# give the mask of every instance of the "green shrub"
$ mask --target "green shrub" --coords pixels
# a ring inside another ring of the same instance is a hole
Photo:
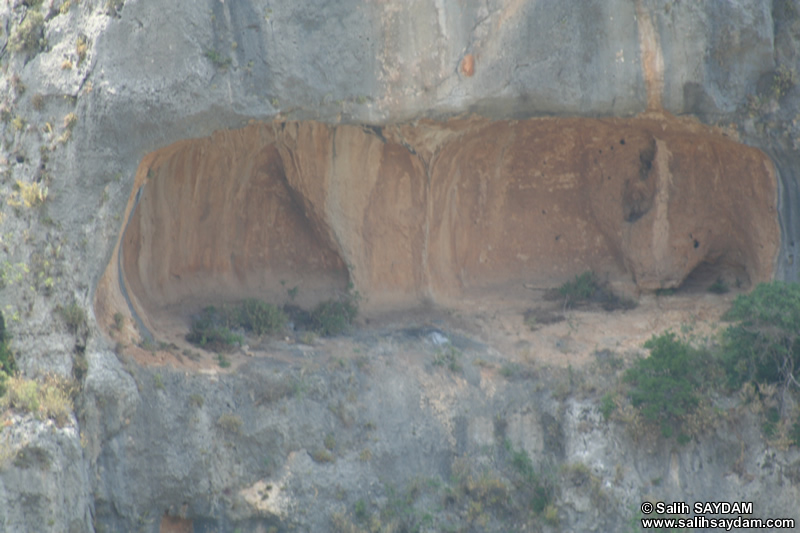
[[[217,357],[218,364],[220,368],[228,368],[231,366],[231,362],[222,354],[217,354],[216,359]]]
[[[320,463],[329,463],[334,461],[334,457],[332,453],[326,449],[319,449],[312,454],[312,458],[315,462]]]
[[[708,287],[708,292],[719,294],[723,294],[728,293],[730,289],[728,284],[722,278],[718,278],[713,284]]]
[[[602,397],[601,401],[600,410],[603,416],[606,421],[611,417],[611,415],[616,408],[616,406],[613,393],[608,392]]]
[[[55,309],[64,321],[68,329],[71,333],[76,334],[86,324],[86,312],[74,299],[70,304],[63,306],[59,305]]]
[[[10,336],[6,330],[4,316],[2,312],[0,312],[0,397],[5,393],[5,384],[6,380],[9,376],[13,375],[16,370],[16,366],[14,356],[10,349],[9,344]]]
[[[284,327],[287,321],[287,315],[280,309],[273,305],[254,299],[246,299],[236,307],[226,306],[219,308],[211,306],[207,307],[197,316],[193,318],[190,334],[186,337],[188,341],[199,346],[220,350],[228,349],[232,346],[243,343],[243,337],[231,331],[234,327],[257,335],[274,334],[280,332]]]
[[[44,17],[40,11],[31,9],[28,12],[23,20],[10,35],[8,43],[9,49],[13,52],[38,52],[43,40],[43,33]]]
[[[114,324],[112,327],[118,331],[121,331],[124,325],[124,315],[120,312],[116,312],[113,316]]]
[[[589,270],[579,275],[576,275],[574,280],[563,284],[559,289],[559,294],[564,297],[570,302],[579,302],[588,300],[592,298],[595,292],[599,287],[598,281],[595,274]]]
[[[273,305],[254,299],[246,299],[240,306],[239,310],[241,327],[258,335],[273,334],[280,332],[284,327],[287,321],[287,316],[282,310]]]
[[[735,321],[723,334],[723,360],[730,386],[737,388],[748,382],[777,384],[782,393],[791,385],[798,386],[797,381],[800,376],[800,284],[776,281],[758,285],[750,294],[738,296],[729,311],[722,317],[726,320]]]
[[[606,284],[601,283],[596,274],[590,270],[576,276],[574,280],[565,283],[557,289],[556,294],[547,294],[548,299],[554,299],[563,298],[566,308],[593,303],[598,304],[606,311],[611,311],[620,309],[625,310],[634,309],[637,305],[637,301],[616,295]]]
[[[770,91],[775,99],[780,99],[785,96],[794,88],[797,83],[797,74],[795,70],[784,65],[780,65],[774,72],[770,87]]]
[[[639,360],[624,374],[624,381],[633,385],[628,395],[633,405],[638,407],[645,419],[660,425],[664,437],[672,436],[674,428],[679,428],[685,416],[694,412],[700,402],[699,392],[709,365],[709,355],[706,351],[698,349],[676,338],[674,333],[668,332],[647,341],[644,346],[652,351],[648,357]]]
[[[334,452],[336,447],[336,442],[335,437],[332,433],[328,433],[325,437],[324,441],[324,445],[327,450]]]
[[[224,431],[230,434],[237,435],[240,433],[243,422],[240,416],[228,413],[224,413],[217,419],[217,426],[219,427]]]
[[[231,58],[223,57],[217,50],[213,49],[209,49],[204,52],[205,57],[209,59],[213,63],[216,68],[223,70],[227,68],[232,62]]]
[[[193,318],[190,332],[186,337],[187,341],[201,347],[207,347],[214,350],[225,350],[237,345],[241,344],[243,340],[242,336],[234,333],[226,326],[220,324],[222,317],[215,307],[211,306],[206,308],[197,316]]]
[[[357,294],[350,294],[337,300],[328,300],[321,303],[311,312],[311,317],[312,329],[318,334],[324,336],[330,336],[340,334],[347,330],[357,315],[358,311],[359,298]]]
[[[529,455],[524,449],[515,450],[510,440],[505,438],[503,445],[506,452],[509,456],[508,461],[515,471],[517,495],[527,499],[528,507],[538,514],[542,514],[553,501],[555,496],[555,487],[551,479],[541,475],[537,472]]]

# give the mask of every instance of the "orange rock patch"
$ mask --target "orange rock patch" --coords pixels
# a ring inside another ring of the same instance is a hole
[[[298,302],[307,306],[342,290],[350,280],[373,308],[412,305],[424,300],[445,303],[512,282],[554,286],[589,268],[609,280],[638,291],[680,286],[693,272],[734,277],[744,284],[770,279],[780,239],[776,208],[776,182],[771,162],[764,154],[697,122],[650,114],[636,119],[533,119],[522,121],[457,120],[382,127],[332,126],[312,122],[255,124],[240,130],[219,132],[205,139],[182,141],[146,156],[140,166],[127,211],[128,225],[97,292],[96,311],[110,316],[124,304],[119,279],[126,288],[132,306],[147,327],[150,313],[168,308],[189,309],[207,303],[253,296],[283,301],[287,287],[299,286]]]

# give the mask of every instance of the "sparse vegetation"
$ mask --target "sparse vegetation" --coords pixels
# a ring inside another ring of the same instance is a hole
[[[5,383],[9,376],[13,376],[16,371],[16,365],[14,356],[10,349],[9,344],[10,336],[5,327],[5,319],[3,313],[0,311],[0,396],[4,395],[6,388]]]
[[[593,272],[587,271],[575,277],[574,281],[565,282],[558,290],[559,294],[563,297],[570,303],[584,302],[592,298],[594,294],[599,288],[597,277]]]
[[[52,419],[60,426],[66,424],[73,409],[72,396],[76,392],[74,383],[56,376],[48,376],[41,381],[30,380],[22,377],[15,376],[8,378],[5,394],[0,400],[0,407],[12,408],[31,413],[40,419]]]
[[[334,461],[334,456],[329,450],[325,449],[319,449],[312,454],[312,458],[315,462],[320,463],[329,463]]]
[[[30,9],[23,20],[11,33],[8,43],[8,48],[13,52],[18,52],[37,53],[44,43],[43,33],[44,17],[40,11],[36,9]]]
[[[63,306],[60,305],[56,307],[56,311],[61,317],[70,332],[74,334],[77,334],[81,328],[85,326],[86,320],[86,312],[74,299],[70,304]]]
[[[524,313],[523,317],[525,325],[533,332],[541,326],[554,324],[565,320],[565,316],[561,313],[557,313],[541,308],[537,308],[533,309],[529,309]]]
[[[64,128],[70,131],[73,130],[78,121],[78,117],[76,113],[70,112],[65,116],[64,121]]]
[[[16,131],[21,131],[25,129],[26,123],[24,119],[20,116],[16,116],[12,121],[12,125],[13,125]]]
[[[31,104],[33,108],[37,111],[42,111],[44,107],[44,96],[40,93],[35,93],[31,98]]]
[[[566,282],[555,291],[550,291],[546,296],[549,300],[562,299],[564,303],[564,309],[572,308],[590,304],[599,304],[606,312],[620,309],[627,310],[635,308],[637,304],[634,300],[616,295],[607,285],[602,283],[594,272],[587,271],[579,275],[575,276],[574,280]]]
[[[289,299],[292,303],[296,299],[299,289],[297,286],[295,286],[287,290],[287,294],[289,298]]]
[[[125,0],[107,0],[105,5],[106,9],[106,13],[110,16],[118,16],[121,10],[124,5]]]
[[[189,405],[196,408],[202,408],[204,404],[204,398],[202,395],[198,394],[192,394],[189,398]]]
[[[240,434],[243,422],[240,416],[228,413],[224,413],[217,419],[217,426],[227,433],[234,435]]]
[[[124,325],[124,315],[120,312],[116,312],[113,316],[114,323],[112,327],[117,331],[121,331]]]
[[[86,58],[88,50],[88,42],[85,36],[82,35],[77,38],[76,43],[76,54],[78,57],[78,66],[80,66]]]
[[[215,49],[209,49],[205,51],[205,57],[209,59],[215,67],[222,70],[226,69],[230,65],[232,61],[230,58],[224,57]]]
[[[775,71],[770,86],[771,96],[779,100],[785,96],[794,88],[797,83],[797,74],[795,70],[784,65],[780,65]]]
[[[10,206],[15,207],[22,207],[29,208],[41,205],[46,201],[49,192],[47,187],[35,182],[28,183],[17,179],[14,189],[9,197],[7,201]]]
[[[444,347],[437,350],[432,363],[435,366],[446,366],[451,372],[459,372],[463,369],[460,361],[462,353],[456,347],[449,343],[444,346]]]
[[[727,282],[721,278],[717,278],[715,282],[711,284],[708,288],[708,292],[716,294],[724,294],[729,292],[730,288]]]
[[[20,96],[26,91],[26,87],[18,73],[15,73],[11,76],[10,81],[16,95]]]

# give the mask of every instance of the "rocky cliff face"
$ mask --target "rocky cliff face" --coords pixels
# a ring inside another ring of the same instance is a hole
[[[520,354],[518,332],[502,340],[459,322],[442,322],[440,334],[459,340],[468,364],[454,376],[431,367],[438,337],[397,331],[427,324],[421,314],[353,340],[331,341],[309,351],[291,343],[262,349],[259,357],[227,374],[167,370],[162,360],[132,346],[122,365],[111,348],[147,337],[179,343],[188,315],[204,305],[251,296],[280,300],[288,287],[301,286],[298,302],[309,306],[352,285],[365,296],[367,313],[438,305],[490,315],[508,293],[524,306],[521,285],[554,286],[590,268],[631,296],[718,278],[746,286],[768,279],[800,280],[797,262],[800,193],[797,67],[800,50],[800,6],[796,0],[711,2],[624,0],[569,3],[523,1],[170,2],[45,0],[8,2],[0,10],[4,22],[1,93],[3,286],[0,301],[23,375],[70,374],[88,360],[76,416],[65,429],[11,414],[6,445],[34,459],[9,461],[0,473],[0,521],[7,529],[193,531],[324,530],[344,523],[358,501],[368,502],[359,519],[396,507],[396,491],[424,478],[473,494],[424,527],[435,529],[460,522],[482,529],[472,501],[488,507],[492,487],[468,485],[484,465],[502,482],[516,475],[503,467],[506,438],[541,465],[582,464],[565,477],[554,521],[536,527],[607,531],[624,528],[636,503],[646,496],[679,500],[754,499],[760,516],[782,516],[797,500],[797,454],[769,449],[751,423],[714,425],[703,441],[675,450],[662,443],[639,445],[594,409],[599,391],[555,393],[553,369],[518,380],[502,380],[497,371]],[[88,311],[88,322],[68,330],[53,309],[74,303]],[[417,491],[412,507],[421,514],[444,496],[432,488]],[[566,338],[524,337],[534,358]],[[589,340],[564,349],[569,365],[592,351]],[[312,457],[316,449],[334,448],[335,463]],[[342,357],[343,350],[365,354],[362,362]]]

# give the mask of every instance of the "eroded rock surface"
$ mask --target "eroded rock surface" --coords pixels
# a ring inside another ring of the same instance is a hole
[[[776,212],[776,185],[773,167],[765,154],[692,121],[654,115],[636,119],[536,119],[494,122],[477,119],[383,127],[328,126],[314,122],[262,124],[176,144],[145,157],[129,203],[130,217],[121,240],[122,280],[141,317],[150,311],[260,295],[266,299],[280,299],[286,286],[301,286],[305,297],[319,299],[345,287],[348,280],[375,305],[390,303],[412,305],[426,299],[442,303],[470,292],[510,283],[558,284],[583,271],[592,270],[647,290],[677,287],[701,264],[717,275],[731,275],[742,285],[770,279],[780,240]],[[114,266],[107,273],[108,287],[116,285]]]

